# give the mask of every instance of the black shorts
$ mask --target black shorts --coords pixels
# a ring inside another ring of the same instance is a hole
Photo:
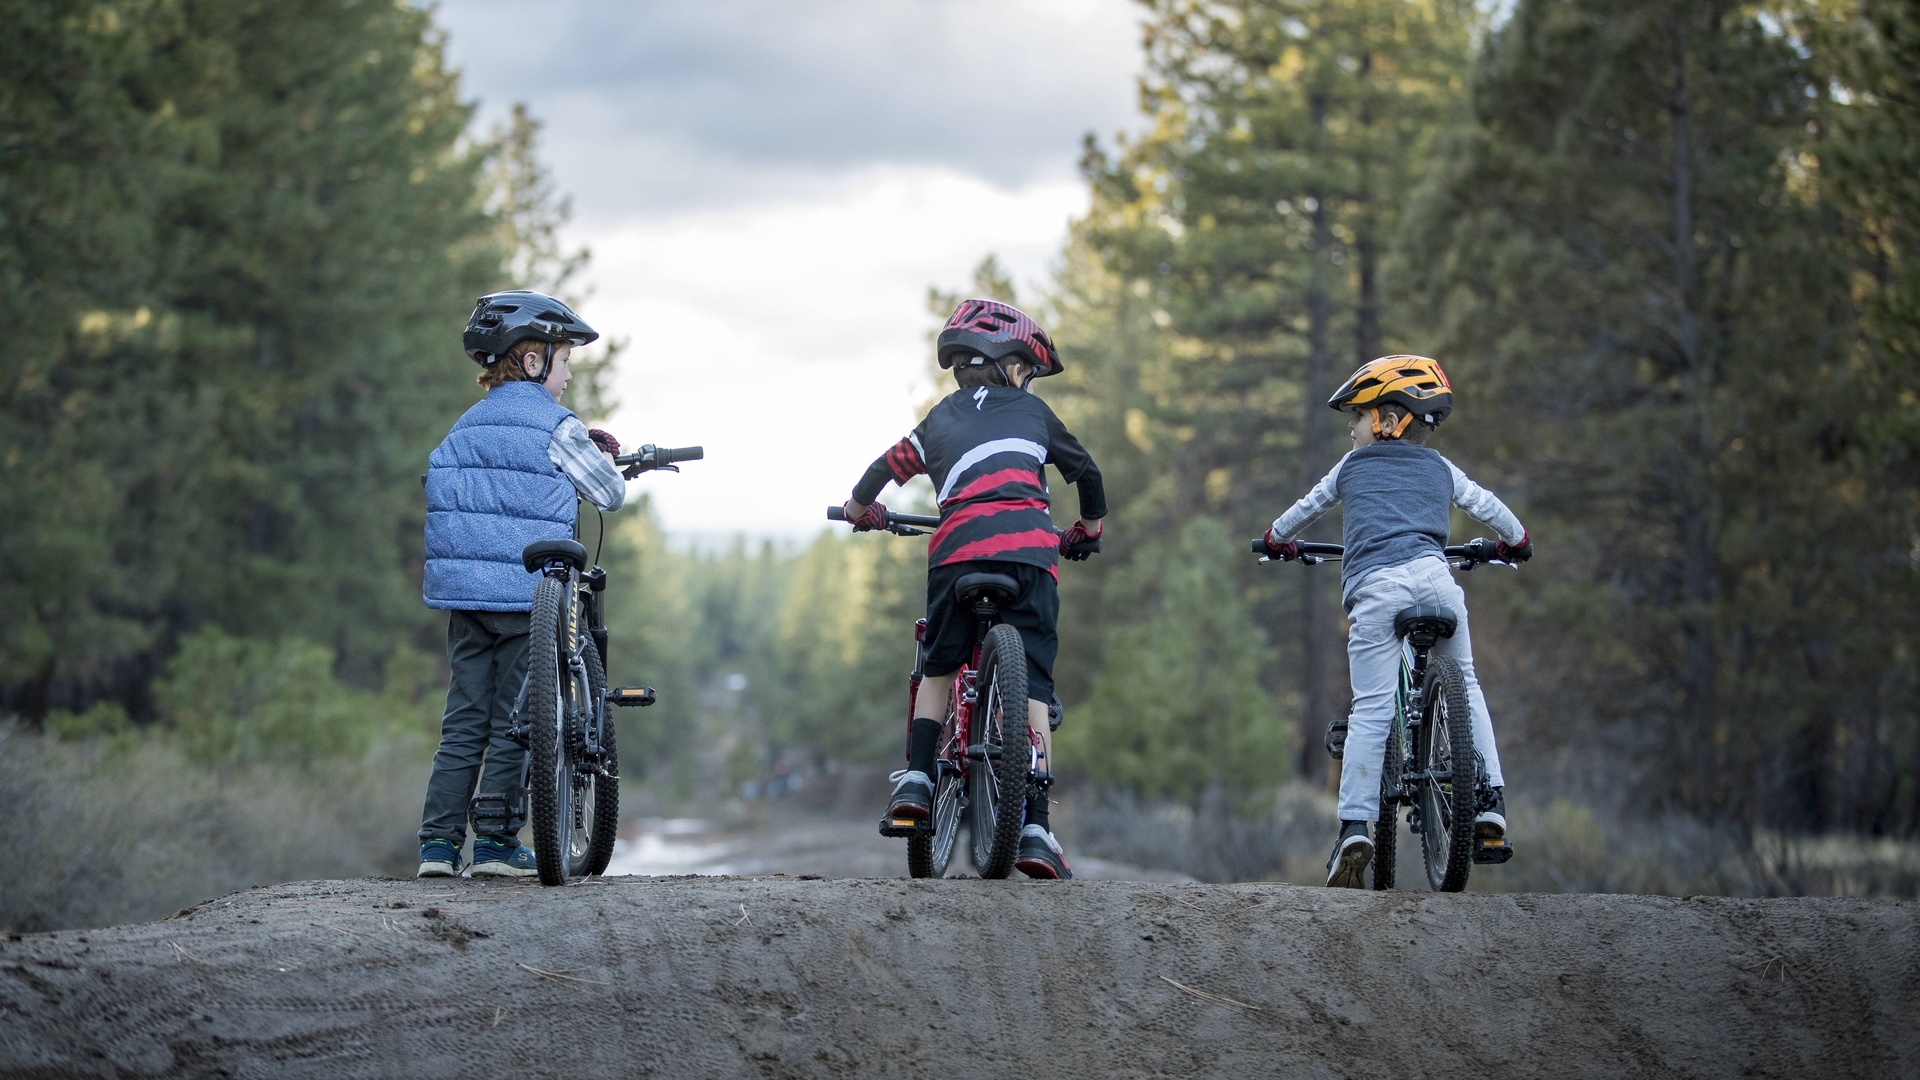
[[[930,675],[949,675],[971,660],[972,633],[976,619],[973,612],[959,605],[952,589],[956,580],[969,573],[985,571],[1008,575],[1020,584],[1020,593],[1013,603],[1000,610],[1000,621],[1014,627],[1022,637],[1027,660],[1029,699],[1050,703],[1054,693],[1051,671],[1058,649],[1057,624],[1059,609],[1057,582],[1049,569],[1025,563],[986,560],[958,562],[930,569],[928,576],[927,629],[924,641],[923,673]]]

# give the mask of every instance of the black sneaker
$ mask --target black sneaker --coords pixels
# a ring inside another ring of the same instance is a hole
[[[1072,879],[1072,873],[1065,859],[1062,848],[1049,831],[1036,824],[1027,824],[1023,828],[1014,866],[1022,872],[1032,878],[1065,880]]]
[[[890,778],[896,782],[887,815],[889,819],[909,818],[922,819],[930,817],[934,791],[932,781],[926,773],[915,770],[903,770],[891,774]]]
[[[1480,811],[1475,820],[1475,840],[1505,840],[1507,825],[1505,815],[1503,788],[1492,788],[1491,799],[1482,801]]]
[[[1328,875],[1326,884],[1330,887],[1365,888],[1363,875],[1374,854],[1374,846],[1369,837],[1367,823],[1360,821],[1342,822],[1342,829],[1328,861]]]

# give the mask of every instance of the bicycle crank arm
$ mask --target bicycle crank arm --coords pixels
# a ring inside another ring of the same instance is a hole
[[[618,707],[644,707],[654,705],[657,699],[655,690],[648,686],[638,686],[636,687],[617,687],[609,689],[604,696],[607,702]]]

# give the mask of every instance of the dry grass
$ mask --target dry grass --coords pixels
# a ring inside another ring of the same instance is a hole
[[[407,873],[412,867],[420,802],[432,748],[415,740],[382,744],[361,761],[323,761],[307,768],[265,765],[218,769],[195,763],[162,738],[136,732],[72,743],[47,739],[9,723],[0,723],[0,802],[13,810],[9,871],[0,877],[0,928],[21,931],[100,926],[154,918],[235,889],[290,880]]]

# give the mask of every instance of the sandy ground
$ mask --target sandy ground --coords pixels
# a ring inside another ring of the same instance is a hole
[[[1271,885],[620,876],[549,890],[525,882],[356,880],[295,884],[236,893],[154,923],[0,941],[0,1076],[360,1077],[364,1076],[959,1077],[1681,1077],[1920,1076],[1920,904],[1890,901],[1390,894]]]

